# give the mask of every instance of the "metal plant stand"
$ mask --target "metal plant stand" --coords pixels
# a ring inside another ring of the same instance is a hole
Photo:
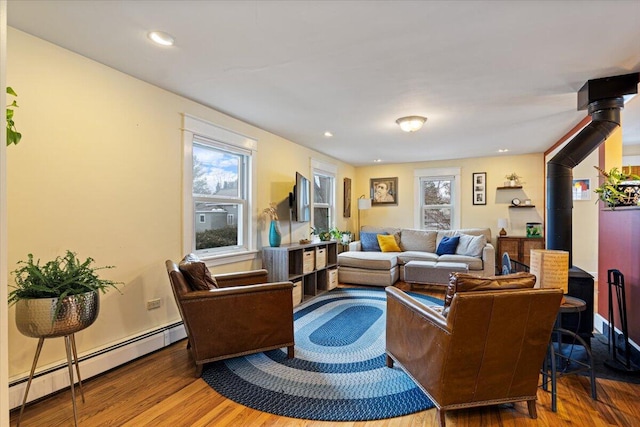
[[[49,338],[64,337],[68,368],[75,426],[78,427],[73,364],[75,366],[82,402],[85,402],[79,367],[75,338],[75,333],[88,327],[96,320],[99,310],[99,296],[97,292],[90,292],[83,294],[64,297],[62,307],[57,306],[58,298],[48,298],[21,300],[16,303],[16,324],[20,332],[27,336],[39,338],[36,351],[26,387],[16,427],[19,427],[37,364],[45,339]]]
[[[605,366],[615,370],[630,373],[639,373],[640,369],[632,364],[629,344],[628,331],[624,276],[618,269],[610,269],[608,272],[608,318],[609,324],[608,347],[611,358],[604,362]],[[615,289],[618,311],[624,343],[624,361],[619,359],[617,353],[613,297],[613,290]]]

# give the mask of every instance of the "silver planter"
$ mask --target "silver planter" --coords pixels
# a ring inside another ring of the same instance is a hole
[[[18,330],[26,336],[37,338],[49,338],[69,335],[88,327],[95,321],[99,312],[99,292],[92,291],[82,294],[63,297],[62,304],[56,313],[58,298],[43,298],[18,300],[16,304],[16,322]]]

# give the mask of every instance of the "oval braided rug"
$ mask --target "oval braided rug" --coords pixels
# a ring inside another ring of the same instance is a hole
[[[295,358],[287,360],[285,348],[212,363],[205,366],[202,378],[216,391],[235,402],[264,412],[295,418],[330,421],[360,421],[390,418],[413,413],[434,407],[432,403],[407,375],[397,367],[386,368],[385,339],[386,294],[383,289],[365,289],[337,288],[297,307],[294,314],[295,346]],[[442,301],[421,295],[411,294],[431,305],[442,305]]]

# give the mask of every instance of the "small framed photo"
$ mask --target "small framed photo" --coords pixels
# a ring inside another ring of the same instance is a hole
[[[398,205],[398,177],[388,177],[386,178],[374,178],[370,179],[370,193],[372,201],[372,206]]]
[[[473,185],[472,189],[473,201],[473,205],[486,205],[486,172],[476,172],[478,173],[473,173],[472,178]]]
[[[590,181],[589,177],[584,179],[574,179],[572,188],[573,196],[573,200],[582,201],[591,200],[591,190]]]

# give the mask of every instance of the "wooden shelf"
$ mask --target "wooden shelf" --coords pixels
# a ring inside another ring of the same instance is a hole
[[[511,190],[516,189],[520,189],[524,188],[520,185],[521,186],[507,186],[497,187],[497,190]]]
[[[510,205],[509,208],[535,208],[535,205],[520,205],[516,206],[514,205]]]
[[[299,284],[302,288],[302,296],[303,300],[316,296],[329,290],[330,271],[337,269],[337,242],[333,241],[326,242],[301,244],[285,244],[279,247],[264,247],[262,251],[263,268],[267,269],[269,282],[291,281]]]

